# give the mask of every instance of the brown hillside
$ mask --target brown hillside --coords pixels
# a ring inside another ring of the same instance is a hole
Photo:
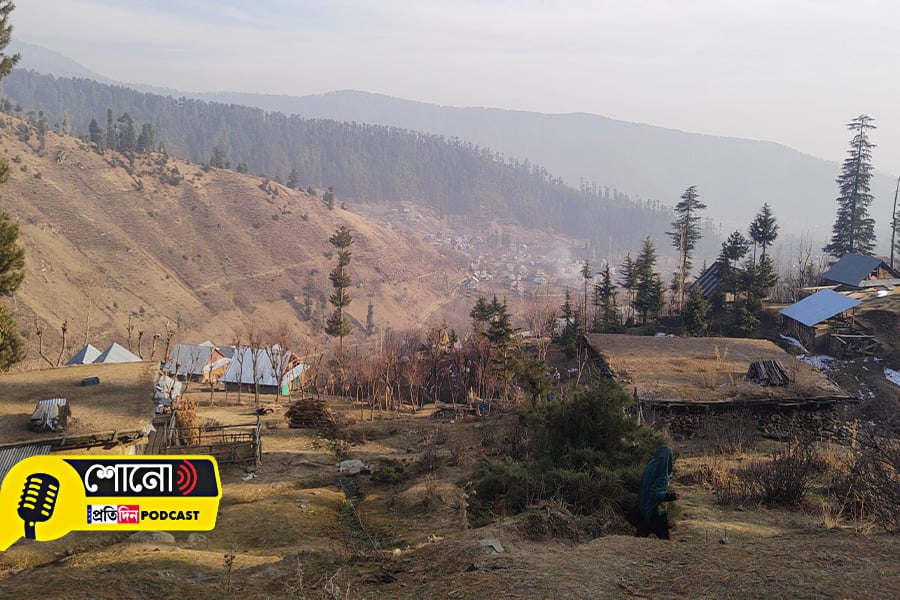
[[[325,343],[319,326],[305,319],[305,287],[312,291],[314,320],[331,307],[323,302],[331,292],[328,274],[334,265],[327,239],[342,224],[354,233],[350,316],[357,321],[356,335],[360,337],[371,298],[378,327],[404,329],[451,297],[463,275],[455,263],[419,240],[405,237],[345,209],[328,210],[322,200],[254,176],[192,164],[156,153],[136,158],[132,168],[119,153],[98,154],[78,139],[47,132],[44,156],[39,155],[36,132],[24,143],[13,130],[20,122],[7,116],[0,134],[0,151],[10,161],[11,179],[0,188],[1,207],[18,223],[27,254],[26,281],[9,303],[29,344],[29,366],[39,362],[35,329],[44,326],[44,354],[58,355],[62,322],[68,322],[67,356],[87,341],[101,348],[112,341],[127,342],[129,321],[133,326],[130,347],[135,350],[138,331],[144,330],[143,357],[148,358],[151,336],[159,334],[164,345],[167,321],[178,340],[198,342],[208,338],[224,344],[246,336],[248,325],[270,332],[285,321],[310,348]]]

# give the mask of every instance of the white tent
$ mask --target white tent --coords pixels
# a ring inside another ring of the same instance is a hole
[[[100,351],[91,344],[89,343],[83,347],[71,358],[64,364],[68,366],[70,365],[91,364],[101,355]]]
[[[103,363],[115,363],[136,362],[140,362],[143,360],[122,346],[114,342],[93,361],[94,364]]]

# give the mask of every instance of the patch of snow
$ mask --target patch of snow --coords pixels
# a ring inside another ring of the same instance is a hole
[[[900,387],[900,372],[892,369],[886,368],[884,370],[884,374],[888,381]]]
[[[800,360],[815,367],[821,371],[827,371],[832,368],[832,364],[835,359],[833,357],[825,355],[816,355],[804,354],[797,357]]]
[[[788,342],[792,345],[798,348],[803,352],[807,354],[809,353],[803,346],[800,341],[795,338],[781,334],[779,334],[782,339]]]

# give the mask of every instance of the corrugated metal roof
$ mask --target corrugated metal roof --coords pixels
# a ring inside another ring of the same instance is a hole
[[[3,480],[8,472],[14,465],[28,457],[40,455],[46,455],[50,453],[51,448],[51,444],[31,444],[1,449],[0,450],[0,485],[2,485]]]
[[[209,371],[208,368],[211,362],[215,347],[205,345],[177,344],[173,349],[166,366],[170,373],[176,373],[180,375],[200,375]]]
[[[866,280],[871,272],[875,270],[883,261],[874,257],[855,254],[846,254],[826,271],[821,276],[822,279],[856,287],[859,287],[862,281]]]
[[[694,285],[699,285],[704,298],[710,298],[714,293],[723,280],[722,275],[725,270],[722,263],[716,261],[707,268],[695,281]]]
[[[828,289],[824,289],[778,312],[807,326],[812,326],[860,304],[860,301]]]
[[[278,371],[284,371],[291,363],[291,351],[282,350],[277,346],[268,349],[244,347],[237,349],[231,361],[225,374],[221,377],[221,381],[228,383],[252,384],[257,383],[264,386],[278,386]],[[281,385],[290,381],[301,373],[305,365],[298,370],[299,364],[281,376]],[[256,377],[254,377],[254,363],[256,367]],[[275,362],[273,366],[273,357]]]

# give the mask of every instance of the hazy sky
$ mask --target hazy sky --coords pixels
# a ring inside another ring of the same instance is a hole
[[[835,161],[843,160],[851,136],[843,126],[862,112],[876,118],[874,168],[900,174],[900,2],[888,0],[565,0],[240,0],[19,0],[11,18],[16,39],[50,48],[109,78],[192,91],[237,91],[297,95],[352,89],[453,106],[485,106],[552,113],[586,112],[696,132],[777,141],[807,153]]]

